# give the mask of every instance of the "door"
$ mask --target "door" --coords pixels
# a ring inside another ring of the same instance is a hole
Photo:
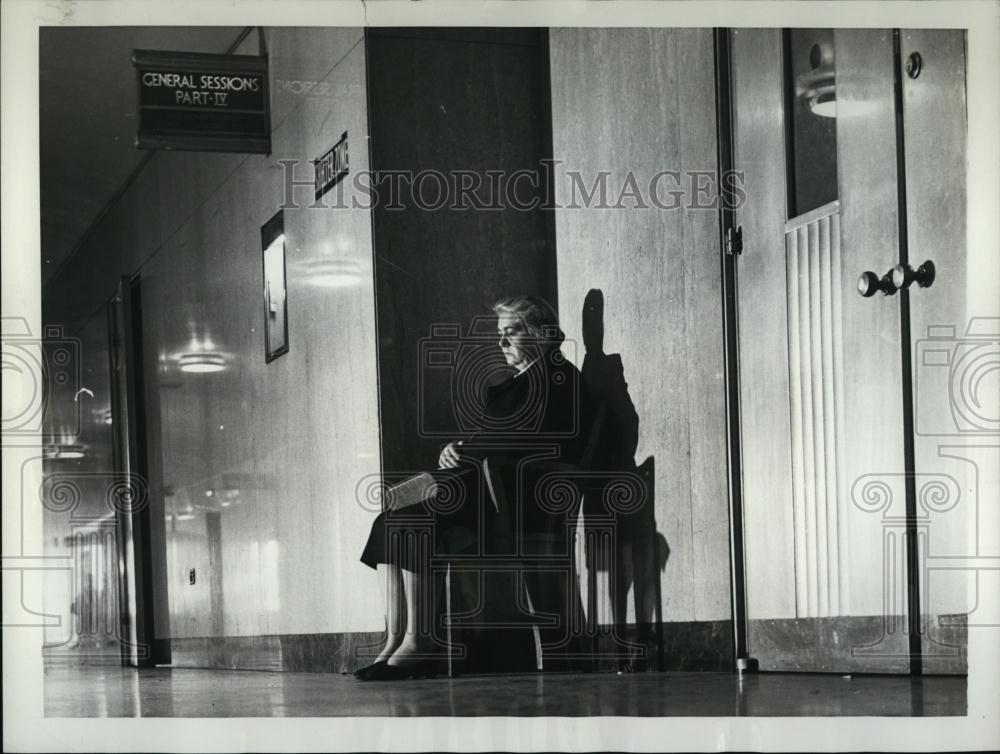
[[[736,211],[744,245],[738,264],[739,362],[748,649],[762,669],[855,672],[908,672],[918,667],[927,609],[963,613],[964,594],[946,607],[928,599],[920,552],[910,542],[925,542],[931,520],[918,512],[917,501],[953,494],[939,456],[914,450],[913,326],[933,308],[957,317],[965,296],[964,201],[964,39],[963,32],[826,29],[742,29],[731,32],[734,164],[743,174],[747,201]],[[913,271],[943,243],[949,250],[932,285]],[[946,526],[950,548],[961,547],[963,511],[951,508]],[[928,50],[923,71],[914,76],[909,54],[915,46]],[[941,391],[919,395],[923,410],[948,399]],[[858,295],[863,272],[878,273],[863,279],[871,296]],[[912,261],[895,275],[905,288],[898,292],[890,271]],[[930,176],[948,175],[944,191]],[[946,663],[936,670],[963,669]]]

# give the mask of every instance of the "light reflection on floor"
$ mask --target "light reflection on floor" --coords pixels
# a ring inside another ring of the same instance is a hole
[[[728,673],[534,674],[425,679],[396,682],[360,682],[348,675],[192,669],[130,669],[107,665],[87,665],[49,661],[45,670],[45,708],[47,717],[194,717],[491,716],[598,716],[609,715],[670,716],[921,716],[962,715],[966,714],[966,679],[962,677],[909,677],[784,674],[759,674],[743,678]]]

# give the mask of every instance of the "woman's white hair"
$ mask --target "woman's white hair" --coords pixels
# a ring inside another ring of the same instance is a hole
[[[539,297],[523,295],[518,295],[498,300],[493,306],[493,311],[498,315],[506,315],[514,317],[521,321],[530,335],[558,346],[565,340],[565,335],[559,327],[558,316],[552,306],[545,300]]]

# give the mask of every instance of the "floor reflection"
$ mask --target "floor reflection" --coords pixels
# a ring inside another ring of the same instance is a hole
[[[777,674],[738,675],[725,673],[536,674],[427,679],[387,683],[357,681],[350,675],[187,669],[136,669],[78,664],[64,659],[47,663],[45,675],[46,717],[69,717],[458,716],[882,716],[938,716],[966,714],[966,679],[962,677],[910,677]]]

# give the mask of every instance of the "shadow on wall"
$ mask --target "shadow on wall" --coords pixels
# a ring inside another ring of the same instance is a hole
[[[655,514],[654,459],[651,455],[638,466],[634,462],[638,441],[639,417],[629,394],[621,355],[604,353],[604,295],[600,289],[591,289],[583,301],[582,330],[585,352],[581,373],[594,401],[604,405],[603,424],[593,466],[608,477],[601,494],[584,496],[583,509],[588,577],[587,612],[592,628],[596,628],[596,615],[600,614],[596,574],[606,573],[614,632],[613,638],[618,648],[627,649],[631,665],[645,665],[646,652],[633,644],[633,640],[646,649],[654,644],[658,655],[662,655],[662,604],[659,573],[665,570],[670,551],[668,541],[656,528]],[[626,638],[629,590],[633,595],[637,636]],[[642,493],[636,498],[619,481],[630,475],[641,482]]]

